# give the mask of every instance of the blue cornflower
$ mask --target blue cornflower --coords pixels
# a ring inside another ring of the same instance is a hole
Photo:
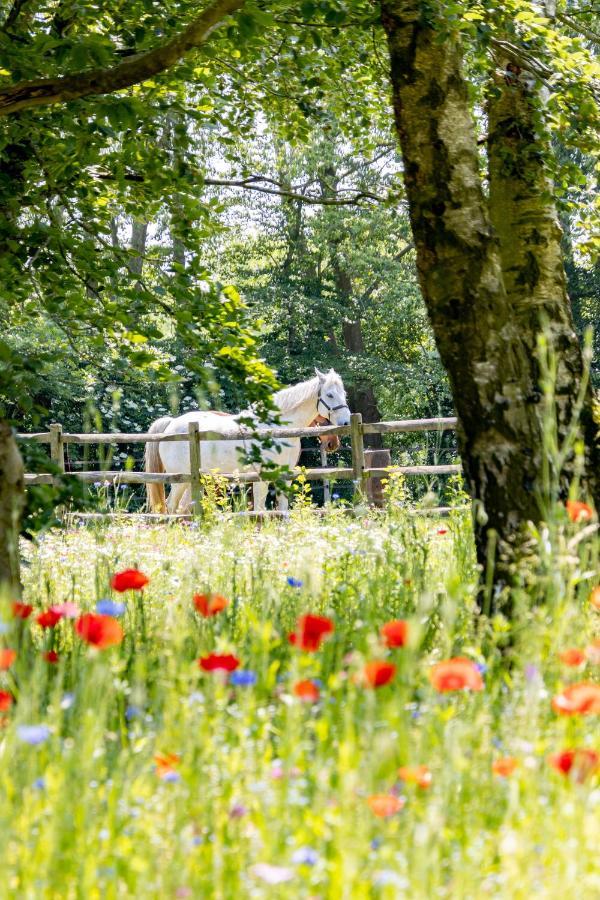
[[[382,842],[380,838],[374,837],[376,838],[373,838],[370,845],[371,849],[375,850],[379,848],[380,847]]]
[[[291,576],[290,575],[287,579],[287,584],[291,587],[297,588],[301,588],[303,585],[303,581],[299,579],[297,579]]]
[[[161,780],[167,783],[176,783],[181,780],[181,776],[178,772],[174,771],[167,771],[163,776],[162,774]]]
[[[257,677],[256,673],[250,670],[239,670],[232,672],[229,678],[229,682],[231,685],[243,687],[251,686],[255,685],[257,681]]]
[[[48,726],[44,725],[22,725],[17,727],[17,737],[23,742],[35,746],[40,744],[47,740],[50,735],[50,730]]]
[[[96,613],[116,617],[123,615],[125,611],[125,604],[121,602],[108,599],[102,599],[96,603]]]
[[[299,865],[306,865],[313,866],[318,862],[319,858],[318,852],[312,848],[308,847],[302,847],[295,851],[292,857],[292,863]]]
[[[0,620],[0,634],[5,634],[9,631],[10,627],[8,623],[5,622]]]
[[[133,705],[129,705],[125,711],[125,716],[128,721],[135,718],[139,717],[141,713],[141,709],[137,706]]]
[[[60,705],[61,709],[65,710],[70,709],[73,704],[74,700],[74,693],[66,692],[63,696]]]
[[[479,672],[483,675],[487,672],[488,668],[487,664],[483,663],[475,663],[475,666]]]
[[[33,783],[33,788],[40,790],[44,790],[46,786],[46,783],[44,778],[42,777],[38,777]]]

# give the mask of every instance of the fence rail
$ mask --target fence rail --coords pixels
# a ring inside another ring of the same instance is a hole
[[[199,431],[198,423],[191,423],[188,432],[168,435],[143,433],[64,433],[60,424],[52,423],[48,432],[18,434],[18,438],[49,444],[50,457],[61,471],[65,471],[65,446],[71,444],[97,444],[150,443],[174,441],[188,441],[190,449],[190,473],[155,473],[131,471],[84,471],[69,473],[85,483],[108,482],[120,484],[191,484],[192,502],[196,505],[202,496],[202,442],[209,440],[256,440],[256,432],[242,427],[235,433],[222,434],[214,431]],[[352,480],[363,493],[367,480],[384,478],[393,473],[408,475],[444,475],[461,472],[460,464],[370,467],[365,463],[364,435],[454,430],[456,426],[456,418],[441,418],[370,423],[363,423],[361,414],[352,414],[350,426],[327,426],[307,428],[278,428],[260,429],[260,437],[279,439],[332,435],[351,436],[352,467],[324,467],[312,469],[296,469],[282,477],[290,481],[302,474],[310,481],[321,480],[326,484],[334,480]],[[255,483],[263,480],[259,471],[248,472],[218,473],[218,477],[240,484]],[[51,473],[25,474],[25,485],[50,484],[56,480]]]

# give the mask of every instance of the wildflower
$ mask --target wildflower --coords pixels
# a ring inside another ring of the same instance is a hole
[[[0,711],[3,712],[9,710],[13,702],[13,697],[9,692],[1,690],[0,693]]]
[[[290,587],[297,588],[301,588],[303,585],[303,581],[299,579],[297,579],[291,576],[287,576],[287,583]]]
[[[128,722],[135,718],[140,716],[142,711],[138,706],[132,705],[128,705],[125,711],[125,717]]]
[[[260,863],[251,867],[250,871],[252,875],[270,885],[275,885],[287,882],[294,878],[294,871],[290,868],[272,865],[265,863]]]
[[[317,851],[309,847],[299,847],[294,853],[292,857],[292,862],[297,865],[306,865],[313,866],[319,861],[319,855]]]
[[[154,756],[154,760],[158,777],[163,778],[170,773],[174,771],[181,761],[181,757],[177,754],[173,753],[156,753]]]
[[[580,682],[569,686],[563,689],[562,693],[555,696],[552,701],[552,707],[558,714],[569,715],[580,714],[584,715],[593,714],[600,714],[600,685],[589,682]]]
[[[577,648],[569,648],[557,654],[560,660],[564,665],[571,667],[578,667],[584,664],[586,660],[585,652]]]
[[[36,616],[36,622],[44,629],[54,628],[61,619],[62,614],[51,608]]]
[[[35,746],[40,744],[46,741],[50,734],[50,729],[45,725],[22,725],[17,727],[17,737],[23,742]]]
[[[234,803],[229,811],[229,818],[234,819],[238,819],[243,817],[248,813],[248,808],[244,804],[240,803]]]
[[[44,790],[46,786],[46,783],[44,778],[43,777],[39,777],[33,782],[32,787],[38,790]]]
[[[175,783],[181,781],[181,774],[174,770],[170,770],[159,776],[164,782],[169,783]]]
[[[405,804],[405,799],[391,794],[376,794],[368,797],[367,802],[371,810],[377,817],[386,818],[398,813],[402,809]]]
[[[318,650],[321,644],[334,630],[334,624],[332,620],[326,617],[311,614],[307,614],[298,618],[296,631],[288,635],[289,642],[300,649],[310,652],[314,652]]]
[[[15,650],[6,648],[0,648],[0,670],[7,670],[14,662],[16,658],[17,654]]]
[[[362,671],[362,682],[367,686],[373,688],[378,688],[387,684],[394,678],[396,671],[396,665],[392,663],[377,660],[366,663]]]
[[[384,624],[381,630],[381,635],[382,639],[387,646],[391,648],[403,647],[407,643],[408,637],[408,622],[404,620],[394,620]]]
[[[448,533],[448,529],[444,527],[439,527],[441,528],[438,528],[436,533],[439,535],[444,535]]]
[[[198,662],[199,667],[208,672],[218,670],[232,672],[240,666],[240,660],[233,655],[229,654],[221,655],[212,653],[199,659]]]
[[[590,595],[589,600],[592,606],[596,609],[600,610],[600,586],[597,586],[592,590]]]
[[[123,639],[123,630],[120,624],[111,616],[88,613],[83,615],[77,620],[75,628],[79,636],[85,641],[91,645],[101,649],[105,649],[111,646],[119,644]]]
[[[589,505],[581,501],[571,500],[567,500],[566,507],[570,521],[575,523],[589,521],[593,515],[593,510]]]
[[[432,774],[428,767],[424,765],[419,765],[415,766],[403,766],[398,769],[398,777],[402,780],[408,783],[414,783],[423,788],[427,788],[431,786],[432,780]]]
[[[257,681],[257,677],[256,673],[250,670],[240,670],[232,672],[229,681],[230,685],[241,687],[247,687],[255,685]]]
[[[210,594],[198,594],[194,595],[193,600],[194,605],[198,613],[205,617],[210,617],[215,615],[224,610],[229,604],[229,600],[222,595],[209,593]]]
[[[317,702],[320,696],[320,692],[319,688],[315,682],[311,680],[302,680],[293,685],[293,691],[294,695],[304,702],[311,703]]]
[[[79,617],[80,611],[79,606],[71,602],[66,602],[59,605],[53,605],[50,610],[58,614],[62,617],[71,619]]]
[[[107,599],[102,599],[96,603],[96,612],[101,615],[116,617],[118,617],[124,614],[126,607],[124,603]]]
[[[433,666],[429,673],[429,678],[434,688],[441,693],[462,690],[482,691],[484,685],[481,675],[476,666],[472,661],[462,657],[456,657],[439,663]]]
[[[142,590],[149,582],[149,578],[140,571],[136,569],[126,569],[114,575],[111,580],[111,587],[118,592],[124,592],[128,590]]]
[[[519,765],[519,763],[517,759],[513,757],[501,757],[492,762],[492,771],[494,775],[505,778],[511,775]]]
[[[12,605],[12,610],[14,618],[26,619],[30,616],[33,610],[33,606],[31,605],[15,601]]]
[[[59,655],[56,651],[52,650],[53,651],[48,651],[43,654],[43,659],[47,662],[53,664],[58,663],[59,659]]]
[[[562,775],[567,776],[578,783],[583,783],[587,778],[598,770],[600,763],[600,756],[596,751],[585,748],[583,749],[569,749],[549,756],[548,761],[551,766]]]

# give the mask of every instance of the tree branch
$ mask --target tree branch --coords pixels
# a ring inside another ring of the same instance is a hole
[[[13,0],[12,6],[5,20],[0,29],[3,32],[7,32],[16,21],[22,9],[29,0]]]
[[[126,58],[112,68],[94,69],[60,77],[23,82],[0,90],[0,116],[4,116],[22,109],[45,105],[52,105],[88,96],[111,93],[144,81],[164,71],[176,63],[191,49],[200,47],[227,16],[241,8],[246,0],[214,0],[211,4],[180,33],[163,45],[135,56]]]

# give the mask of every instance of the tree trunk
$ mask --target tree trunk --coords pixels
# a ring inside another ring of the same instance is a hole
[[[382,0],[382,21],[388,37],[396,125],[404,161],[404,177],[414,238],[420,284],[442,361],[449,375],[458,419],[458,437],[466,484],[474,502],[474,522],[478,559],[483,566],[488,560],[488,541],[493,531],[499,545],[495,558],[495,584],[500,587],[510,582],[524,522],[541,520],[540,502],[543,451],[537,389],[531,378],[530,353],[533,337],[522,332],[531,325],[516,320],[504,286],[498,242],[492,230],[481,185],[477,145],[466,82],[461,71],[462,50],[459,37],[448,32],[448,23],[439,0]]]
[[[490,216],[499,240],[505,287],[515,320],[528,347],[532,381],[537,397],[542,395],[540,366],[537,344],[538,336],[543,333],[550,353],[556,360],[554,391],[555,448],[547,447],[551,493],[564,497],[576,472],[574,452],[568,453],[558,472],[559,451],[578,416],[577,399],[582,393],[583,405],[579,419],[585,445],[585,486],[600,508],[600,446],[593,408],[593,392],[590,384],[583,389],[584,363],[581,348],[574,326],[562,256],[562,235],[551,182],[543,158],[551,151],[544,133],[544,102],[534,78],[506,61],[489,103],[489,126],[488,149],[490,184]]]
[[[19,560],[19,549],[18,545],[21,513],[24,505],[24,474],[23,463],[10,426],[5,422],[0,421],[0,589],[7,589],[14,596],[20,595]]]
[[[129,269],[133,275],[141,276],[143,267],[143,262],[146,250],[146,246],[148,226],[148,222],[136,220],[132,220],[130,247],[132,252],[129,263]]]

